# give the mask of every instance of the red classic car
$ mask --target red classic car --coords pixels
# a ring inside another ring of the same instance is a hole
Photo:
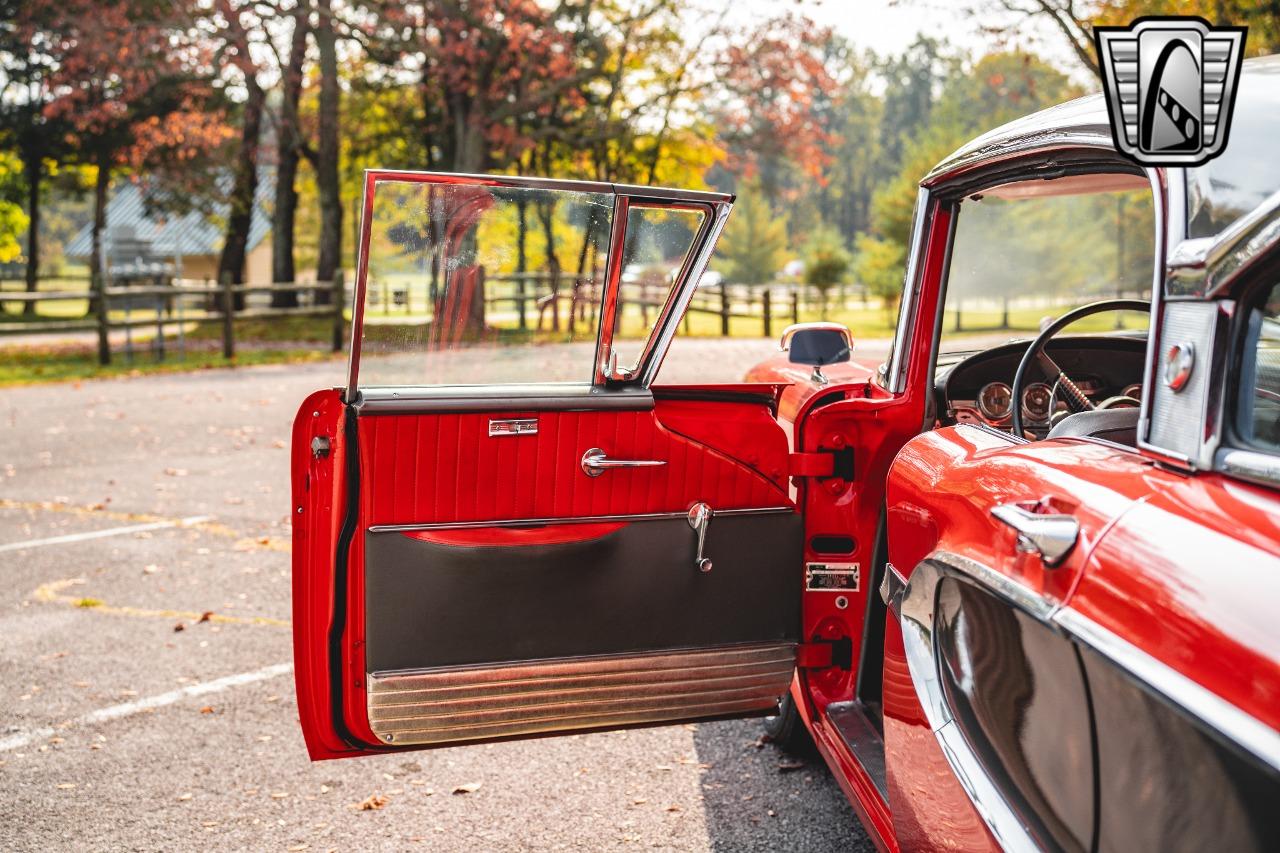
[[[663,385],[654,381],[733,201],[727,195],[602,184],[380,171],[368,172],[348,385],[308,397],[295,423],[293,447],[295,656],[299,715],[311,757],[322,759],[569,732],[765,714],[783,746],[808,732],[881,849],[1280,850],[1280,192],[1280,60],[1245,63],[1229,148],[1196,169],[1143,169],[1116,152],[1101,98],[1085,98],[1007,125],[965,145],[921,181],[895,342],[882,366],[852,363],[848,333],[835,324],[790,329],[780,356],[739,384]],[[461,345],[493,323],[491,286],[506,274],[558,275],[574,266],[595,297],[573,307],[567,324],[585,339],[516,351]],[[429,280],[435,318],[414,334],[380,335],[365,310],[379,288]],[[677,271],[663,294],[647,299],[623,288],[622,271],[645,252]]]

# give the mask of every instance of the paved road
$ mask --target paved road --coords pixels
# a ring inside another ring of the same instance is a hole
[[[287,443],[293,411],[306,392],[340,382],[342,364],[326,363],[0,390],[0,766],[0,847],[8,850],[103,849],[349,850],[356,849],[590,850],[640,848],[701,851],[871,849],[852,811],[820,762],[785,771],[773,746],[758,746],[759,723],[749,721],[681,726],[310,764],[297,729],[290,664]],[[741,368],[772,349],[771,342],[711,341],[695,345],[688,366],[663,369],[669,380],[741,375]],[[386,799],[382,808],[359,809],[376,794]],[[472,793],[451,793],[474,782]]]

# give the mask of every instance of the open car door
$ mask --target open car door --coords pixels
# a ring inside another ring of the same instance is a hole
[[[584,182],[374,171],[366,175],[347,387],[313,393],[302,406],[293,430],[293,577],[296,680],[301,726],[314,760],[495,739],[768,713],[790,686],[799,632],[802,526],[786,485],[786,437],[772,417],[770,394],[751,388],[686,389],[664,404],[650,386],[732,206],[732,196]]]

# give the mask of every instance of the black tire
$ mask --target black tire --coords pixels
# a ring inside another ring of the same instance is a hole
[[[798,756],[810,756],[816,751],[811,736],[800,717],[792,696],[788,690],[781,701],[777,714],[764,718],[763,723],[766,735],[775,746],[786,753]]]

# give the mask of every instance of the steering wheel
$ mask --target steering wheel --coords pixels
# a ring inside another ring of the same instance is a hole
[[[1015,436],[1024,437],[1024,427],[1021,409],[1021,404],[1028,367],[1033,361],[1038,363],[1045,376],[1058,388],[1063,390],[1063,398],[1072,412],[1093,410],[1097,408],[1045,351],[1046,344],[1062,329],[1082,318],[1110,311],[1133,311],[1149,313],[1152,305],[1146,300],[1122,299],[1110,299],[1089,304],[1068,312],[1043,329],[1029,346],[1019,364],[1012,385],[1012,431]]]

